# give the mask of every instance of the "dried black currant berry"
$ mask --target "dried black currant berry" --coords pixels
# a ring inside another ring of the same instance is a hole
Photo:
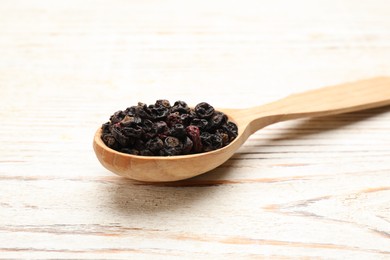
[[[193,143],[191,139],[187,136],[184,141],[183,143],[183,147],[182,150],[183,154],[189,154],[191,152],[193,145]]]
[[[142,127],[138,126],[135,126],[131,127],[124,127],[122,128],[122,132],[125,136],[129,137],[140,138],[142,135],[143,131],[144,131]]]
[[[176,124],[169,130],[169,134],[172,136],[179,138],[184,138],[186,136],[186,132],[185,128],[183,124]]]
[[[189,113],[190,109],[187,104],[183,101],[177,101],[173,104],[175,105],[171,108],[171,112],[178,112],[180,114]]]
[[[195,111],[199,118],[206,118],[206,119],[211,117],[214,113],[214,108],[212,106],[205,102],[201,102],[203,103],[199,103],[195,108]]]
[[[151,109],[151,112],[153,119],[158,120],[162,120],[166,118],[169,114],[169,109],[163,106],[159,106],[161,107],[156,107]]]
[[[151,139],[147,141],[146,146],[146,148],[155,153],[159,151],[163,148],[164,144],[162,140],[160,138],[156,137],[156,138]]]
[[[115,124],[121,121],[125,117],[125,113],[122,111],[118,111],[114,113],[110,118],[111,124]]]
[[[116,140],[112,134],[103,134],[102,137],[103,142],[109,147],[113,149],[115,149],[119,146]]]
[[[170,102],[169,101],[164,99],[159,99],[161,100],[157,100],[155,103],[155,107],[164,107],[168,109],[171,108]]]
[[[223,141],[221,137],[219,135],[215,134],[211,134],[207,132],[205,132],[200,135],[204,151],[210,151],[218,149],[222,147]]]
[[[226,123],[227,121],[227,116],[224,114],[220,112],[215,112],[211,117],[208,122],[208,127],[210,130],[214,130],[218,129],[221,125]]]
[[[237,137],[238,133],[238,129],[236,125],[232,122],[228,122],[224,125],[222,125],[222,129],[226,131],[229,136],[230,140],[230,141]]]
[[[163,121],[159,121],[155,123],[155,126],[157,130],[157,133],[167,133],[168,129],[167,123]]]
[[[182,124],[182,122],[181,117],[179,112],[174,112],[170,114],[169,114],[167,118],[167,125],[171,127],[175,125],[176,124]]]
[[[120,128],[113,126],[115,127],[111,127],[111,133],[112,135],[120,145],[125,146],[127,146],[129,144],[130,140],[130,138],[126,136],[122,133]]]
[[[207,120],[205,119],[196,118],[192,120],[191,125],[197,126],[200,130],[206,130],[208,128],[208,124],[209,124]]]
[[[195,118],[194,115],[189,113],[190,114],[182,114],[180,115],[180,119],[183,125],[187,125],[186,126],[191,124],[191,121]]]
[[[192,151],[195,153],[199,153],[202,152],[202,145],[200,135],[200,131],[198,127],[196,126],[191,125],[186,128],[187,135],[191,140],[193,143],[193,147]]]
[[[169,148],[169,147],[173,148],[171,147],[178,147],[182,146],[182,145],[179,139],[175,137],[171,136],[169,136],[165,138],[164,145]]]

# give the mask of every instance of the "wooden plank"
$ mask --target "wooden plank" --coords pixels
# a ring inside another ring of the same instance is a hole
[[[95,131],[113,112],[141,101],[152,103],[156,98],[181,99],[191,104],[205,100],[218,107],[244,108],[263,104],[296,92],[370,77],[390,75],[390,3],[384,0],[362,1],[244,1],[235,4],[224,1],[102,1],[21,1],[0,2],[0,144],[0,258],[56,258],[77,259],[176,258],[331,258],[388,259],[390,252],[390,212],[388,207],[390,200],[390,111],[388,107],[341,115],[279,123],[268,127],[254,134],[230,161],[207,174],[181,182],[152,185],[122,179],[101,168],[92,150],[92,139]]]

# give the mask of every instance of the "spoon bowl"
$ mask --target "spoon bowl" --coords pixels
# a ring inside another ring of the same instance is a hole
[[[98,159],[104,167],[116,174],[134,180],[149,182],[167,182],[181,180],[193,177],[209,171],[217,167],[227,161],[244,142],[256,131],[271,124],[283,121],[307,117],[322,116],[344,113],[390,105],[390,77],[379,77],[360,81],[322,88],[292,95],[280,100],[261,106],[244,109],[216,109],[225,113],[238,127],[238,136],[228,145],[220,149],[208,152],[195,154],[174,156],[143,156],[121,153],[106,146],[101,138],[101,128],[97,130],[93,140],[93,148]]]
[[[99,160],[104,167],[118,175],[135,180],[151,182],[164,182],[175,181],[190,178],[211,170],[228,160],[241,145],[244,141],[240,134],[235,140],[228,145],[220,149],[208,152],[188,155],[168,156],[141,156],[121,153],[106,146],[101,139],[101,129],[98,129],[95,135],[94,142],[94,150]]]

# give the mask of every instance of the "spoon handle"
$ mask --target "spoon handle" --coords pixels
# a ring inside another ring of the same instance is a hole
[[[241,124],[247,124],[251,134],[267,125],[278,122],[292,119],[296,119],[306,117],[313,117],[330,115],[344,113],[373,108],[383,106],[390,105],[390,77],[378,77],[374,78],[312,90],[288,96],[280,100],[265,105],[237,111],[237,118],[239,118]]]

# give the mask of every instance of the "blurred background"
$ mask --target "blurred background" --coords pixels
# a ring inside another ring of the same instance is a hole
[[[80,99],[96,99],[103,108],[95,110],[110,111],[116,108],[121,109],[138,101],[152,102],[157,98],[165,97],[171,100],[182,99],[194,104],[204,100],[221,107],[241,107],[257,105],[269,101],[286,93],[304,90],[345,81],[390,73],[390,25],[386,18],[390,11],[390,7],[385,0],[355,1],[322,0],[316,1],[193,1],[120,1],[2,1],[0,12],[1,95],[6,99],[18,97],[18,107],[25,102],[33,102],[34,97],[45,102],[56,97],[71,102]],[[29,89],[21,90],[20,85],[28,85]]]

